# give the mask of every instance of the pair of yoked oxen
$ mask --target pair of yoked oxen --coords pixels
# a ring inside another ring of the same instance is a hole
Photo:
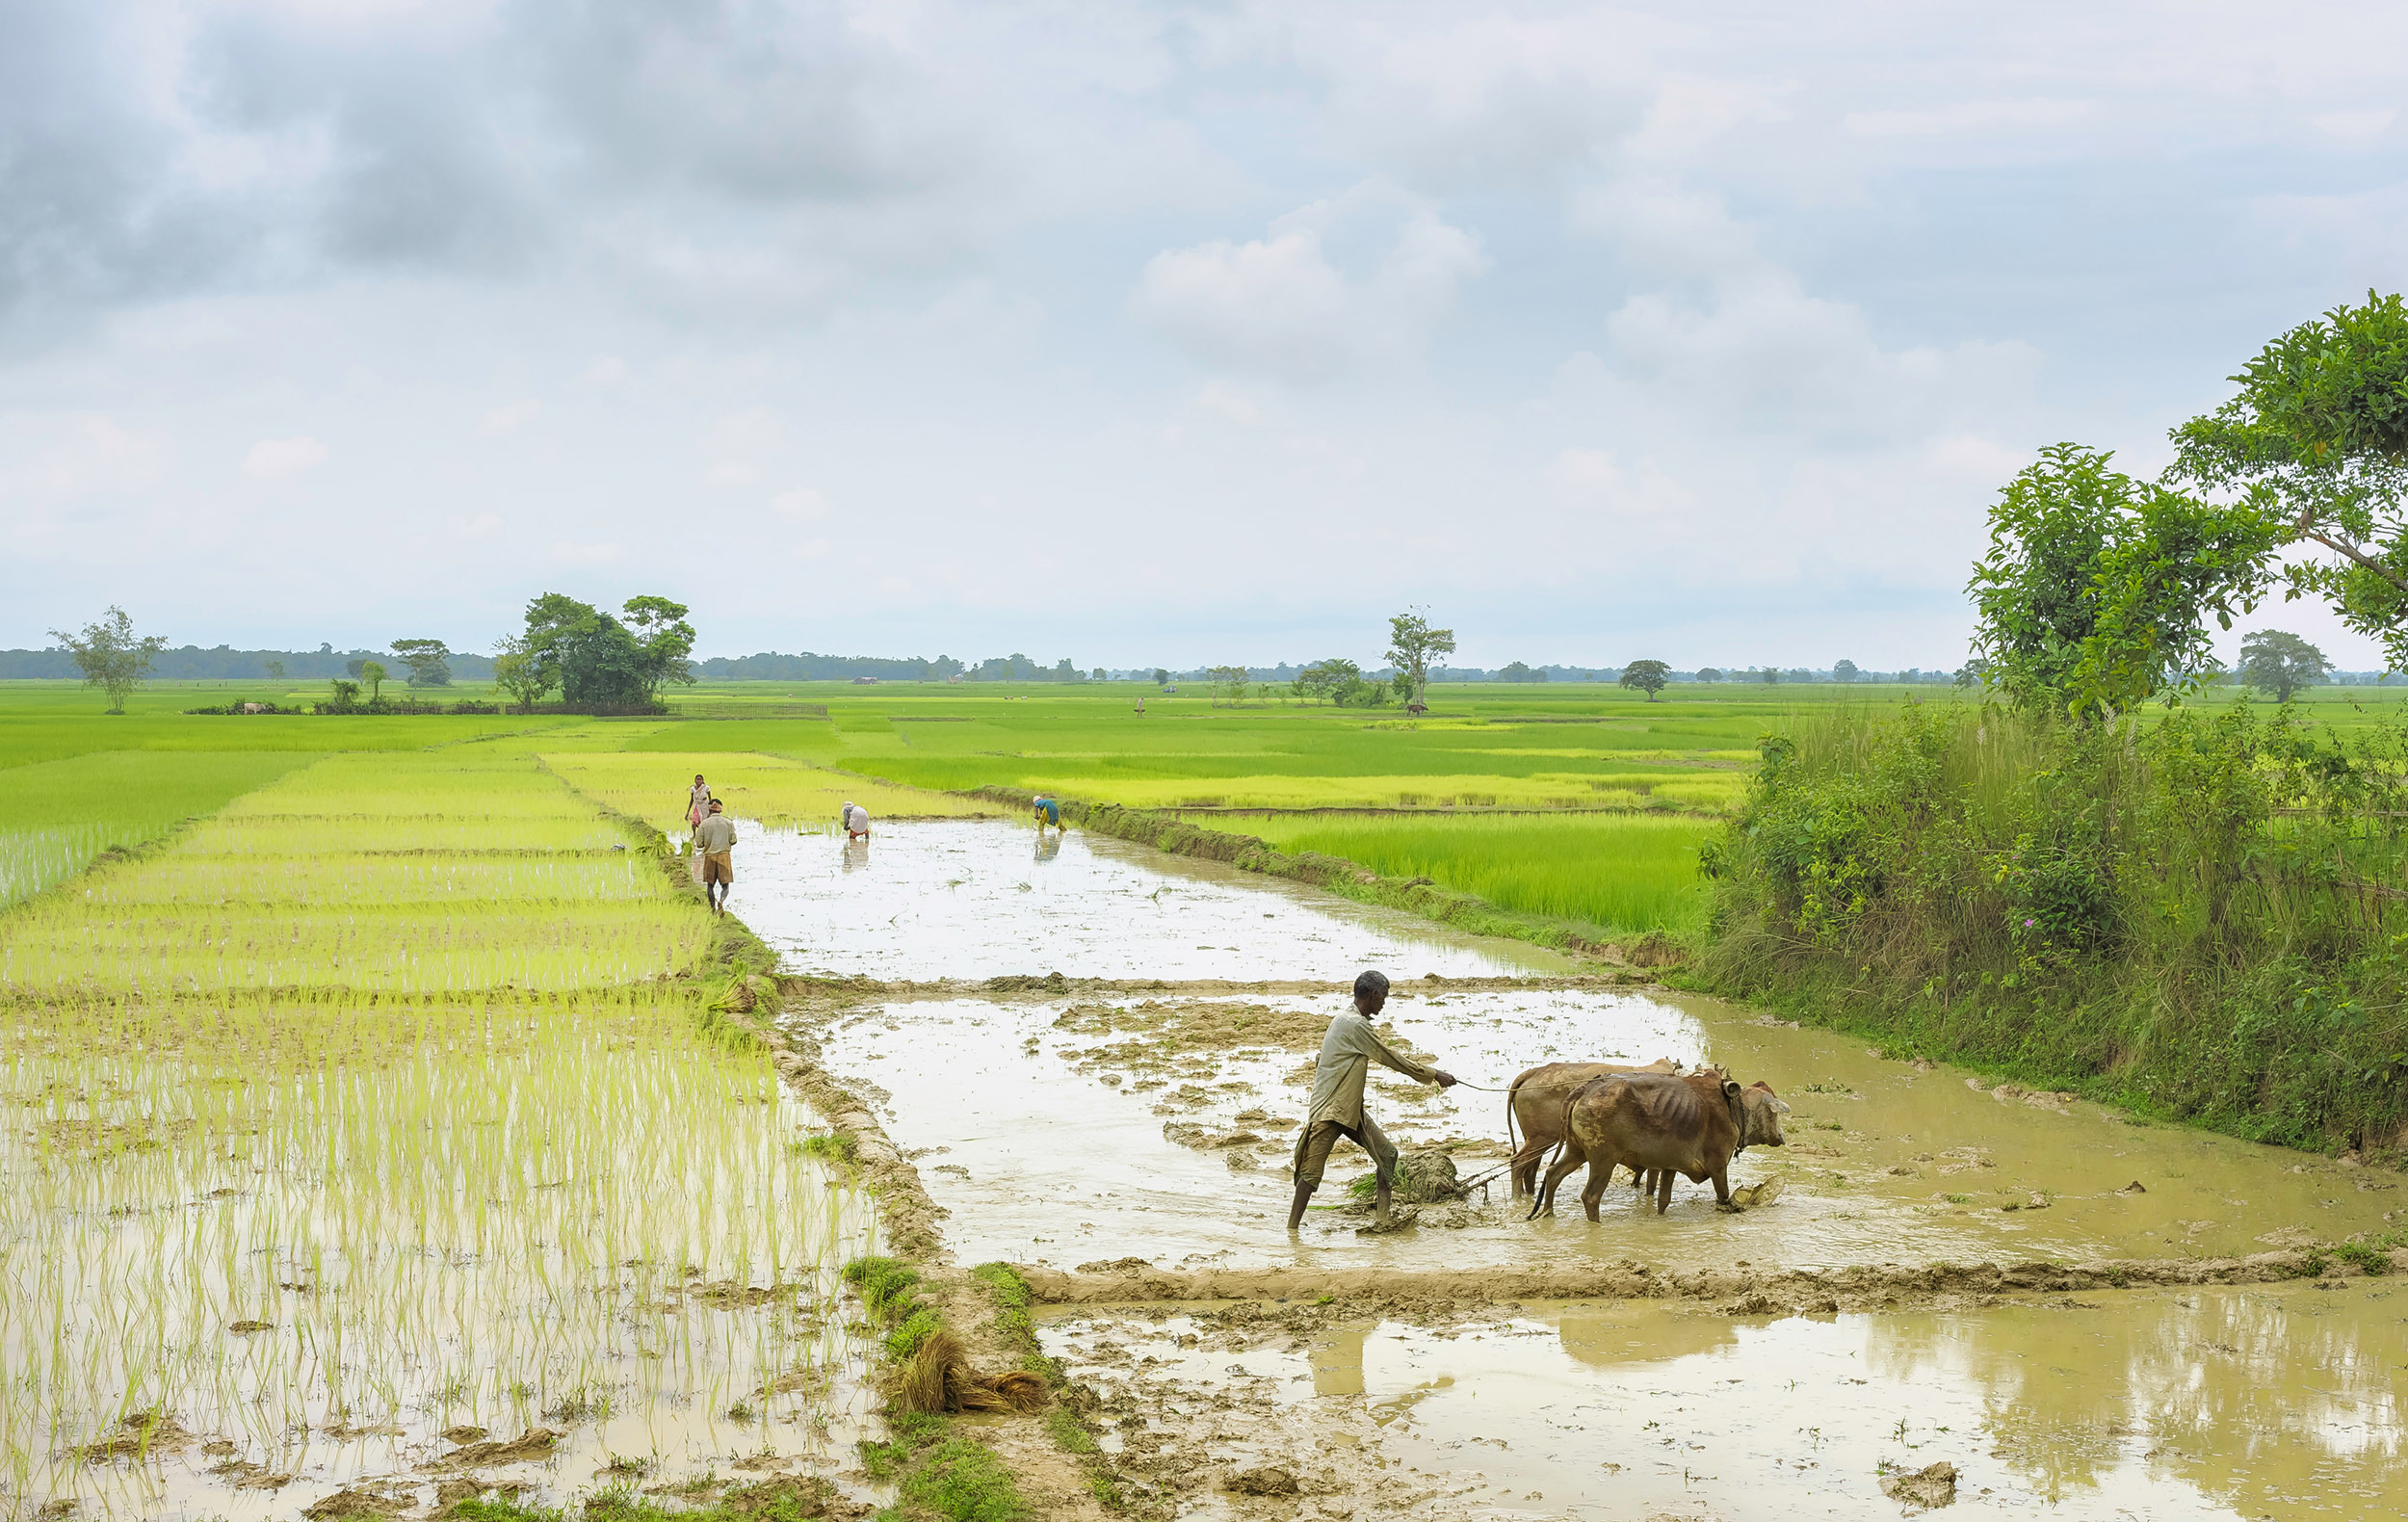
[[[1597,1221],[1604,1190],[1618,1167],[1630,1167],[1638,1189],[1653,1189],[1658,1214],[1667,1208],[1675,1173],[1714,1184],[1719,1209],[1736,1210],[1726,1173],[1731,1158],[1749,1145],[1785,1145],[1780,1117],[1791,1110],[1764,1081],[1745,1087],[1713,1067],[1683,1073],[1679,1064],[1667,1059],[1637,1068],[1605,1063],[1555,1063],[1530,1068],[1508,1089],[1508,1140],[1518,1122],[1523,1140],[1511,1161],[1514,1192],[1535,1195],[1531,1215],[1553,1214],[1557,1185],[1583,1161],[1590,1168],[1581,1197],[1588,1220]],[[1560,1146],[1560,1153],[1540,1183],[1539,1167],[1549,1149]]]

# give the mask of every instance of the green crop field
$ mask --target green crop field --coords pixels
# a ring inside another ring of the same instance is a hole
[[[1759,738],[1808,711],[1953,699],[1932,689],[1676,688],[1661,703],[1603,686],[1435,688],[1427,716],[1258,700],[1234,707],[1139,688],[743,684],[681,695],[671,715],[612,722],[547,716],[196,716],[183,708],[285,695],[228,682],[145,689],[120,717],[71,684],[9,683],[0,699],[0,1336],[12,1380],[0,1416],[6,1495],[131,1516],[207,1502],[145,1490],[152,1470],[96,1459],[158,1441],[208,1447],[218,1483],[272,1488],[301,1469],[372,1476],[449,1432],[551,1424],[610,1455],[746,1453],[772,1421],[842,1459],[867,1403],[868,1351],[836,1312],[840,1265],[877,1243],[872,1212],[844,1168],[802,1146],[810,1118],[706,1007],[712,921],[652,853],[699,769],[743,817],[810,827],[851,798],[883,820],[1017,813],[989,787],[1175,812],[1182,821],[1474,895],[1543,931],[1565,921],[1608,935],[1699,927],[1698,848],[1749,783]],[[2322,689],[2301,705],[2310,722],[2346,729],[2396,711],[2400,691]]]
[[[1308,851],[1343,857],[1395,878],[1426,876],[1442,885],[1478,896],[1507,909],[1585,923],[1610,932],[1688,931],[1702,923],[1706,894],[1697,869],[1699,844],[1717,823],[1696,815],[1656,811],[1640,813],[1457,815],[1329,813],[1218,817],[1196,822],[1255,835],[1287,852]]]
[[[167,714],[155,690],[123,718],[22,689],[0,692],[0,731],[20,740],[1,804],[0,1040],[0,1329],[11,1397],[0,1404],[0,1513],[213,1511],[206,1493],[159,1490],[161,1471],[112,1455],[200,1450],[214,1489],[273,1493],[299,1472],[374,1477],[450,1433],[566,1430],[589,1455],[751,1452],[771,1426],[843,1455],[864,1405],[865,1351],[834,1315],[841,1265],[877,1243],[871,1209],[848,1177],[802,1147],[813,1119],[776,1081],[765,1049],[716,1023],[699,972],[712,923],[636,834],[539,760],[532,747],[615,746],[634,729],[475,718],[269,719]]]

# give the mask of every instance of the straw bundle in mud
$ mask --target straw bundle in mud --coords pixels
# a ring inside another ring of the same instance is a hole
[[[940,1330],[929,1334],[896,1371],[893,1404],[908,1413],[1033,1411],[1044,1405],[1048,1397],[1041,1378],[1020,1370],[986,1376],[971,1368],[963,1346],[952,1332]]]

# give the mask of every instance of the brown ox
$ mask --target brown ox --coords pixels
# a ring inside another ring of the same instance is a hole
[[[1666,1058],[1639,1066],[1610,1063],[1554,1063],[1531,1067],[1519,1075],[1508,1089],[1508,1144],[1515,1147],[1511,1163],[1512,1192],[1516,1196],[1534,1194],[1541,1163],[1561,1139],[1565,1104],[1573,1091],[1591,1078],[1611,1074],[1680,1074],[1683,1066],[1673,1059]],[[1517,1123],[1522,1141],[1514,1142]]]
[[[1660,1215],[1668,1207],[1673,1173],[1714,1183],[1718,1209],[1735,1210],[1726,1175],[1730,1159],[1748,1145],[1785,1145],[1779,1116],[1790,1109],[1763,1081],[1745,1088],[1711,1069],[1682,1077],[1610,1075],[1593,1078],[1576,1089],[1566,1102],[1561,1156],[1549,1169],[1531,1215],[1552,1214],[1556,1191],[1562,1177],[1584,1161],[1590,1167],[1581,1198],[1588,1219],[1595,1222],[1606,1182],[1617,1166],[1660,1171],[1655,1204]]]

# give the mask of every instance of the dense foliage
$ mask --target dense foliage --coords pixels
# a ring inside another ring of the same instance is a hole
[[[694,681],[690,660],[696,633],[685,619],[689,609],[666,598],[646,595],[627,599],[618,617],[561,593],[545,593],[528,604],[525,633],[507,642],[496,661],[496,680],[528,710],[547,692],[557,688],[570,707],[594,712],[641,712],[655,707],[663,685]]]
[[[1923,1051],[2005,1065],[2029,1079],[2290,1144],[2394,1145],[2408,1112],[2408,722],[2393,721],[2344,738],[2243,705],[2092,724],[1910,704],[1899,719],[1834,713],[1764,742],[1761,773],[1704,864],[1715,882],[1715,932],[1700,972],[1719,991],[1787,1002]]]
[[[2233,378],[2239,390],[2223,407],[2174,431],[2179,459],[2171,475],[2208,488],[2238,493],[2240,509],[2285,527],[2290,538],[2329,551],[2333,559],[2296,563],[2283,569],[2291,593],[2328,597],[2351,627],[2382,641],[2394,667],[2408,667],[2408,307],[2399,296],[2369,293],[2364,306],[2342,305],[2273,339]]]
[[[2194,682],[2212,664],[2211,616],[2221,629],[2252,603],[2283,538],[2279,525],[2245,508],[2219,508],[2114,470],[2106,452],[2061,442],[2010,481],[1990,512],[1990,543],[1968,587],[1978,620],[1973,647],[1987,685],[2024,709],[2107,715]]]

